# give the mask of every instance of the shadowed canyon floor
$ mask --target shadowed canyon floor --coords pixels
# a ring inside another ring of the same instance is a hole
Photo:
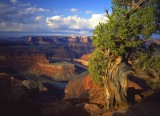
[[[103,90],[93,83],[89,75],[81,78],[70,81],[65,90],[65,94],[63,94],[64,89],[49,85],[42,84],[36,81],[20,80],[12,78],[12,76],[7,74],[1,73],[0,76],[0,91],[1,93],[0,98],[1,105],[0,103],[1,112],[8,116],[12,114],[19,116],[23,115],[26,116],[30,115],[49,116],[55,115],[57,116],[61,115],[64,116],[77,115],[75,116],[85,115],[87,116],[92,115],[117,116],[121,115],[124,116],[128,116],[132,115],[137,116],[141,115],[143,116],[147,116],[151,115],[158,116],[160,112],[159,110],[160,100],[159,101],[160,94],[159,90],[154,91],[149,89],[145,90],[142,86],[130,80],[129,83],[128,100],[129,104],[120,106],[119,105],[118,109],[112,110],[107,111],[102,107],[105,102],[103,94]],[[66,99],[62,100],[64,96]]]

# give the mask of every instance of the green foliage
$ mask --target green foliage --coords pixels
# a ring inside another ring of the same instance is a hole
[[[159,24],[160,20],[160,7],[159,0],[132,0],[132,2],[129,0],[113,0],[112,2],[113,10],[112,14],[107,16],[108,20],[107,23],[99,23],[99,24],[96,28],[93,33],[92,40],[95,50],[91,57],[89,61],[89,71],[94,81],[100,84],[102,84],[102,78],[105,74],[107,69],[107,66],[110,65],[109,59],[113,58],[113,59],[118,56],[120,56],[124,59],[122,61],[128,62],[128,60],[131,54],[143,43],[141,39],[140,38],[142,37],[146,39],[150,38],[153,33],[159,31],[160,31]],[[148,61],[148,65],[146,61],[143,66],[139,61],[139,67],[144,68],[148,67],[153,68],[158,67],[156,62],[158,62],[159,58],[152,57],[148,57],[145,52],[142,52],[140,56],[142,60],[147,59]],[[153,61],[155,61],[156,60],[155,64]]]
[[[106,66],[105,57],[102,57],[105,55],[101,53],[100,50],[96,49],[92,55],[91,56],[89,60],[90,60],[89,65],[89,69],[88,67],[89,72],[93,72],[91,73],[90,73],[93,78],[94,76],[93,81],[95,82],[101,86],[102,84],[102,80],[101,76],[105,74],[105,70]]]

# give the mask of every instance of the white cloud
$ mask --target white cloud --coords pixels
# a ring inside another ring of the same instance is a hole
[[[50,10],[48,9],[39,8],[38,10],[41,12],[48,12]]]
[[[106,19],[103,14],[92,14],[90,18],[89,19],[80,17],[80,16],[75,15],[71,16],[54,16],[46,18],[47,17],[43,16],[44,13],[49,12],[55,14],[54,11],[47,9],[36,7],[28,3],[23,4],[20,2],[16,0],[14,6],[13,4],[11,5],[3,3],[4,4],[0,4],[0,16],[1,14],[0,23],[0,31],[13,31],[25,32],[32,31],[36,32],[43,31],[48,32],[52,31],[55,34],[59,33],[60,34],[73,34],[88,35],[92,33],[90,30],[94,29],[95,26],[100,22],[104,22],[107,20]],[[71,8],[73,9],[68,9],[68,11],[77,12],[79,12],[79,10],[75,8]],[[57,30],[59,31],[54,31]],[[13,1],[15,0],[11,0]],[[44,20],[45,18],[45,22]]]
[[[92,11],[88,10],[89,11],[85,11],[86,14],[92,14]]]
[[[32,31],[47,30],[48,28],[48,27],[44,21],[44,17],[39,16],[35,17],[36,15],[36,13],[41,13],[41,15],[42,15],[50,10],[48,9],[46,9],[32,6],[28,3],[24,4],[20,3],[17,1],[18,2],[14,5],[15,6],[4,3],[0,3],[0,17],[1,15],[0,22],[0,31]]]
[[[24,10],[25,13],[29,13],[42,12],[48,12],[50,10],[48,9],[39,8],[33,7],[29,7]]]
[[[74,8],[71,8],[70,11],[74,13],[78,12],[78,9]]]
[[[78,17],[77,15],[65,17],[58,16],[54,16],[46,19],[46,21],[47,25],[53,29],[94,29],[96,25],[98,25],[99,22],[106,22],[107,18],[103,15],[105,14],[92,14],[92,17],[89,19]]]
[[[96,28],[94,27],[100,23],[98,22],[106,22],[107,21],[107,17],[103,14],[92,14],[92,16],[89,20],[89,21],[91,24],[91,28]]]
[[[16,4],[17,2],[17,0],[10,0],[11,3]]]
[[[37,21],[43,20],[42,19],[43,17],[42,16],[38,16],[34,19]]]

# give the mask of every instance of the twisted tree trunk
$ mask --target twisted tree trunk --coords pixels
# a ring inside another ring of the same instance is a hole
[[[122,62],[122,58],[120,57],[118,57],[116,58],[110,62],[106,63],[109,65],[107,69],[106,68],[106,73],[104,77],[103,78],[104,85],[105,91],[106,108],[108,108],[106,109],[112,108],[110,109],[115,108],[119,105],[126,102],[127,92],[127,78],[128,74],[132,73],[133,72],[131,68],[131,67],[124,62]]]

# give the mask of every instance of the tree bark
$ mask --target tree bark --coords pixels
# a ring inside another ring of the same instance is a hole
[[[106,64],[110,65],[108,69],[107,67],[106,74],[103,78],[105,94],[106,105],[106,109],[115,108],[121,104],[124,103],[126,103],[127,91],[127,78],[128,74],[132,73],[133,72],[131,67],[127,64],[125,62],[121,62],[122,60],[122,58],[120,57],[116,58],[115,59],[113,62],[109,62]]]

